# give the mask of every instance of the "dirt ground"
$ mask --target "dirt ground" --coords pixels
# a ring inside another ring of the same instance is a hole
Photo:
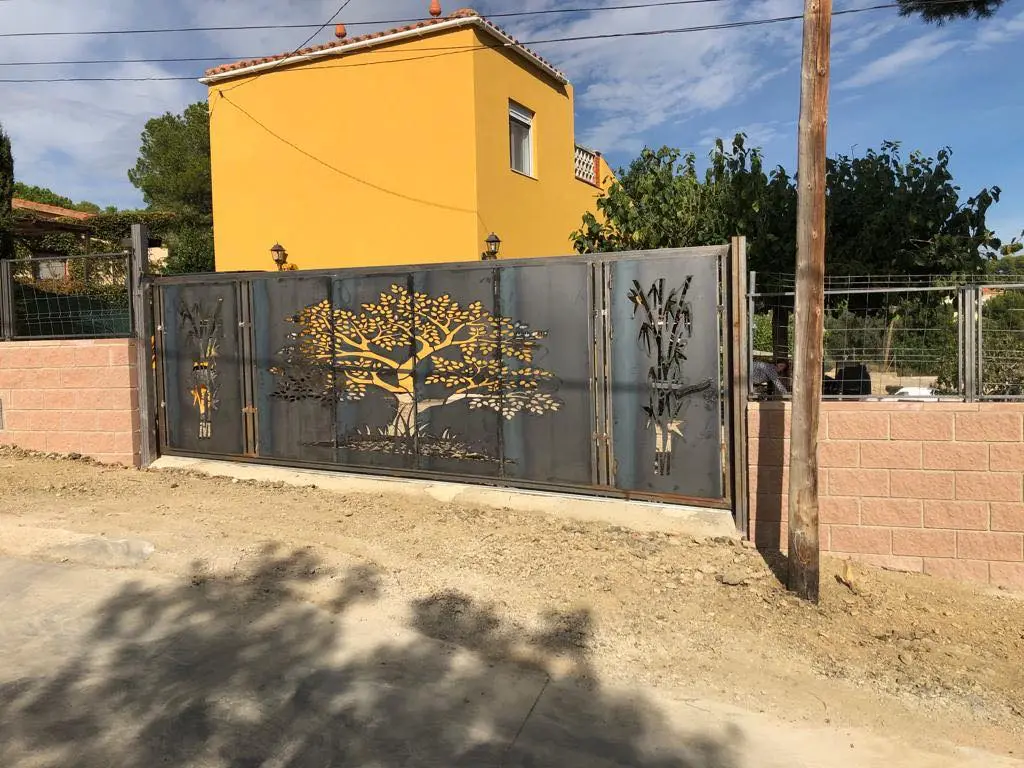
[[[139,568],[202,579],[211,574],[229,573],[266,546],[314,551],[329,568],[372,563],[383,575],[382,594],[396,604],[428,593],[458,589],[514,626],[534,629],[551,610],[578,617],[561,628],[588,657],[587,673],[604,681],[686,689],[697,695],[793,721],[831,727],[868,728],[922,748],[950,742],[1016,757],[1024,756],[1024,599],[1012,593],[956,585],[921,575],[896,573],[825,561],[822,604],[812,607],[788,595],[777,577],[785,565],[732,541],[697,541],[681,536],[560,520],[556,518],[379,495],[344,496],[317,489],[214,479],[181,472],[137,471],[0,449],[0,554],[61,561],[57,545],[80,534],[144,538],[157,552]],[[326,605],[327,587],[312,582],[303,599]],[[571,663],[551,674],[574,674]],[[472,631],[453,621],[452,632]]]

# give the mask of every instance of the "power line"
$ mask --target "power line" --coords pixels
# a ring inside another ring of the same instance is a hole
[[[395,191],[366,180],[345,171],[314,155],[276,132],[231,99],[222,92],[218,93],[221,98],[274,138],[329,170],[355,182],[386,194],[410,201],[446,210],[463,213],[477,214],[477,210],[448,205],[425,199],[419,198]]]
[[[420,48],[419,51],[444,51],[452,53],[523,46],[536,46],[559,43],[682,34],[726,30],[790,22],[803,19],[802,14],[761,19],[743,20],[705,25],[652,30],[568,36],[513,43],[509,42],[492,45],[473,45]],[[52,78],[12,78],[0,79],[0,83],[51,83],[74,82],[148,82],[171,81],[195,81],[195,76],[170,76],[142,76],[138,77],[124,76]],[[899,3],[888,3],[872,6],[834,11],[832,15],[837,16],[899,8]],[[349,66],[363,66],[410,61],[435,57],[415,55],[399,59],[364,62],[358,64],[324,65],[322,69]],[[962,2],[962,0],[934,0],[935,4]],[[274,70],[281,73],[289,70]]]
[[[408,54],[403,57],[383,60],[354,61],[337,64],[322,65],[319,69],[344,68],[352,67],[357,68],[381,64],[402,63],[409,61],[424,60],[452,54],[488,48],[500,48],[500,46],[453,47],[443,48],[444,53],[435,53],[428,55]],[[46,62],[38,62],[39,65],[80,64],[160,63],[169,63],[203,61],[234,61],[244,57],[231,57],[227,59],[199,57],[201,58],[140,59],[99,60]],[[197,80],[196,76],[169,77],[173,80]],[[95,78],[99,80],[114,80],[133,79],[120,76],[108,78]],[[361,52],[362,54],[387,53],[394,55],[395,51],[381,52],[370,50]],[[32,63],[23,63],[8,64],[0,63],[0,66],[28,66]],[[34,82],[34,80],[0,80],[0,82]],[[292,70],[272,70],[278,73]],[[151,78],[136,78],[140,80],[146,80]],[[71,81],[81,80],[72,77]]]
[[[125,29],[121,30],[82,30],[0,33],[0,38],[15,37],[77,36],[154,34],[225,31],[264,31],[274,29],[317,29],[308,42],[330,23],[322,24],[318,23],[307,24],[240,25],[232,26],[162,28]],[[506,18],[541,15],[590,13],[617,10],[640,9],[724,2],[730,2],[734,0],[661,0],[657,2],[649,2],[608,6],[564,8],[486,14],[486,18]],[[345,26],[403,25],[433,20],[431,18],[418,17],[414,18],[347,22]],[[335,17],[342,11],[338,10]]]
[[[286,58],[289,58],[297,54],[314,38],[325,28],[333,22],[353,0],[344,0],[339,8],[322,24],[308,37],[293,50]],[[229,90],[233,90],[242,86],[249,82],[259,78],[263,73],[261,73],[251,80],[244,80],[232,86]]]
[[[19,62],[0,62],[0,67],[23,66],[92,65],[130,64],[147,63],[177,63],[231,61],[259,58],[259,56],[217,56],[215,57],[181,57],[159,58],[109,59],[67,60],[29,61]],[[0,2],[8,2],[13,0],[0,0]]]
[[[345,0],[342,4],[332,16],[325,22],[321,25],[294,50],[292,55],[293,55],[302,49],[337,18],[345,9],[350,4],[352,0]]]

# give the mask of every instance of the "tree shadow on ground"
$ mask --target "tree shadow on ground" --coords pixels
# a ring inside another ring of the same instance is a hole
[[[248,567],[229,577],[210,577],[197,570],[192,579],[156,587],[133,583],[99,607],[92,627],[75,643],[76,653],[50,674],[0,685],[0,765],[93,768],[148,768],[159,765],[300,768],[331,766],[565,766],[641,766],[645,768],[734,768],[737,764],[735,737],[673,734],[655,708],[638,696],[622,697],[602,689],[588,661],[593,619],[585,612],[545,615],[533,630],[513,625],[459,592],[436,593],[410,605],[410,626],[374,622],[381,586],[380,573],[368,566],[333,575],[308,550],[282,555],[270,547]],[[336,584],[327,610],[299,600],[302,588],[328,579]],[[558,663],[574,674],[551,673]]]

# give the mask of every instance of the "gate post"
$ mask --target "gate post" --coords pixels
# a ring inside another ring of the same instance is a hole
[[[129,267],[133,317],[133,333],[135,342],[139,412],[140,418],[140,463],[142,467],[150,466],[158,456],[156,406],[155,345],[152,304],[153,290],[148,278],[149,264],[148,251],[149,235],[147,227],[142,224],[133,224],[131,230],[131,257]]]
[[[0,259],[0,340],[10,340],[14,334],[13,284],[10,261],[5,259]]]
[[[728,387],[730,415],[730,429],[727,434],[730,447],[730,492],[735,522],[743,536],[749,535],[747,415],[749,360],[747,274],[746,239],[741,236],[732,238],[728,262],[728,305],[731,334],[727,342],[729,353]]]

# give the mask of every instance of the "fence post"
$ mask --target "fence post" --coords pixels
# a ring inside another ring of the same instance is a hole
[[[747,381],[747,390],[745,394],[748,400],[753,393],[750,383],[750,374],[753,370],[756,331],[755,304],[755,296],[757,292],[757,271],[749,271],[746,289],[747,295],[747,347],[746,351]]]
[[[729,453],[731,468],[731,494],[735,521],[738,528],[745,536],[749,530],[747,425],[746,421],[749,386],[749,365],[750,345],[749,324],[751,320],[748,311],[746,246],[745,237],[732,237],[729,264],[729,308],[731,336],[728,342],[730,367],[729,374],[729,406],[731,410],[731,428],[728,437],[731,447]]]
[[[11,267],[9,260],[3,259],[0,262],[0,337],[4,340],[10,340],[14,334],[13,301],[13,289]]]
[[[140,462],[143,467],[149,466],[158,456],[156,428],[156,380],[154,366],[154,328],[152,306],[152,286],[148,278],[149,265],[148,250],[149,233],[144,224],[133,224],[131,230],[131,259],[129,271],[131,276],[131,293],[134,335],[136,351],[140,424]]]
[[[980,360],[981,352],[979,341],[980,318],[978,316],[980,304],[977,300],[977,289],[974,285],[963,289],[962,296],[962,304],[963,310],[959,319],[963,344],[961,349],[964,393],[966,402],[976,402],[979,385],[978,380],[981,368]]]
[[[984,292],[981,286],[975,285],[973,289],[974,293],[975,319],[975,359],[976,369],[974,383],[973,401],[983,400],[985,395],[985,376],[984,365],[985,353],[984,324]]]

